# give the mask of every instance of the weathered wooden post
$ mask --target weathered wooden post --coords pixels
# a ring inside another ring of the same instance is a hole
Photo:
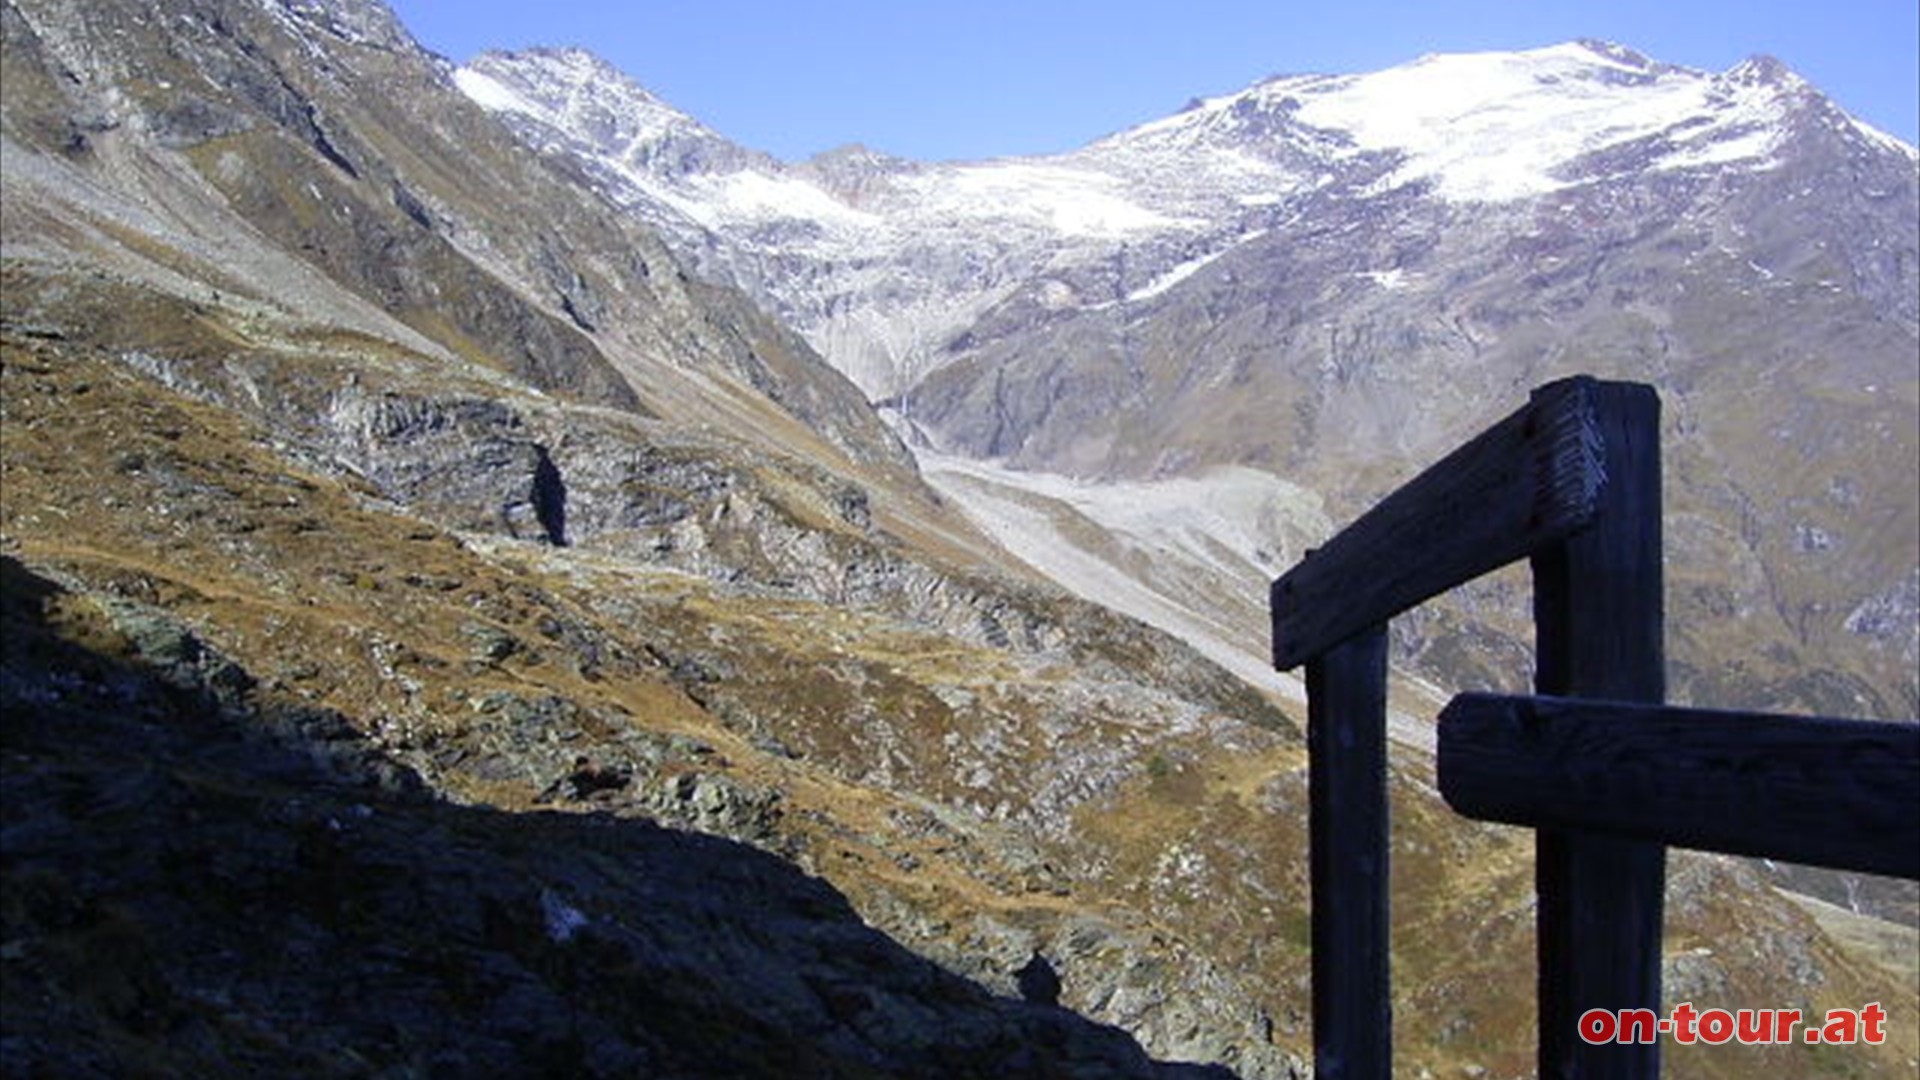
[[[1537,660],[1536,689],[1539,694],[1660,703],[1665,694],[1659,400],[1650,386],[1593,381],[1586,389],[1600,477],[1592,525],[1536,552],[1532,559]],[[1539,1028],[1538,1068],[1541,1078],[1658,1077],[1659,1042],[1592,1045],[1578,1037],[1577,1019],[1588,1008],[1659,1010],[1665,848],[1661,844],[1547,827],[1537,831],[1536,867]],[[1558,384],[1535,392],[1534,398],[1556,390]]]
[[[1392,1002],[1390,977],[1389,818],[1386,776],[1387,628],[1383,622],[1307,661],[1312,922],[1313,1024],[1316,1046],[1315,1076],[1331,1080],[1392,1075]]]
[[[1440,789],[1451,808],[1467,817],[1540,829],[1585,830],[1682,847],[1920,880],[1920,724],[1558,698],[1472,693],[1457,696],[1441,713],[1438,743]]]

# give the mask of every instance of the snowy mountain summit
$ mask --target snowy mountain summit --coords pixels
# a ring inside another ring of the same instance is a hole
[[[1018,302],[1043,312],[1133,303],[1157,296],[1241,244],[1286,226],[1310,200],[1375,198],[1415,191],[1458,206],[1515,203],[1628,174],[1772,170],[1795,131],[1814,125],[1863,149],[1914,156],[1913,149],[1848,117],[1778,61],[1759,57],[1717,74],[1659,63],[1616,44],[1582,40],[1524,52],[1433,55],[1373,74],[1277,77],[1057,156],[925,165],[853,147],[790,164],[741,147],[663,102],[602,61],[578,49],[486,54],[456,73],[459,86],[474,100],[509,117],[537,146],[574,157],[619,201],[698,254],[703,272],[732,280],[776,310],[876,401],[897,397],[957,356],[953,345],[994,309]]]
[[[1639,145],[1645,152],[1628,156],[1636,167],[1675,168],[1734,161],[1765,168],[1795,94],[1805,86],[1791,75],[1772,80],[1747,77],[1764,62],[1752,61],[1718,77],[1654,62],[1630,50],[1604,43],[1579,42],[1519,53],[1432,55],[1399,67],[1368,75],[1283,77],[1119,137],[1122,144],[1138,144],[1164,128],[1176,130],[1224,126],[1238,136],[1278,134],[1288,127],[1323,132],[1338,146],[1332,160],[1369,153],[1395,154],[1400,163],[1384,180],[1387,185],[1429,181],[1443,197],[1457,201],[1498,201],[1544,194],[1605,170],[1608,152]],[[1283,118],[1269,127],[1248,121]]]

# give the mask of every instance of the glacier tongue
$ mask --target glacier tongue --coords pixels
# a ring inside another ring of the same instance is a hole
[[[1296,674],[1278,672],[1271,667],[1265,596],[1270,579],[1335,530],[1319,496],[1265,472],[1247,467],[1218,468],[1201,476],[1119,483],[1091,482],[1058,475],[1006,469],[990,463],[942,454],[922,447],[917,453],[923,473],[934,488],[1018,559],[1079,596],[1173,634],[1249,684],[1296,705],[1305,706],[1304,684]],[[1389,712],[1389,733],[1398,743],[1431,753],[1435,737],[1432,723],[1395,708]]]

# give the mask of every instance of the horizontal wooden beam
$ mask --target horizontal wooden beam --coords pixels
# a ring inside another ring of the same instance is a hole
[[[1530,554],[1590,523],[1605,478],[1594,399],[1595,380],[1579,376],[1536,389],[1529,403],[1408,482],[1277,580],[1271,590],[1275,666],[1288,670],[1369,626],[1377,625],[1433,596]]]
[[[1442,794],[1457,812],[1470,817],[1525,826],[1592,830],[1679,846],[1920,880],[1920,725],[1681,708],[1561,698],[1468,694],[1454,698],[1439,718],[1438,772]]]

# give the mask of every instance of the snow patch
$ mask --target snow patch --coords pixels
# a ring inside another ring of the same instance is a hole
[[[468,67],[460,67],[453,72],[455,86],[468,98],[490,111],[518,113],[538,117],[543,113],[535,104],[497,80]]]
[[[1884,148],[1902,154],[1916,163],[1920,163],[1920,148],[1906,142],[1865,122],[1849,117],[1849,121],[1855,130],[1872,142]]]
[[[1762,158],[1772,147],[1760,138],[1735,137],[1729,145],[1720,145],[1727,135],[1773,114],[1778,89],[1682,69],[1637,66],[1583,44],[1571,44],[1524,52],[1432,55],[1410,64],[1367,75],[1272,85],[1255,91],[1269,96],[1283,91],[1299,101],[1298,118],[1306,124],[1349,131],[1363,150],[1401,152],[1407,161],[1392,177],[1393,186],[1427,178],[1445,198],[1466,202],[1506,201],[1544,194],[1567,185],[1555,175],[1559,167],[1593,151],[1665,132],[1705,115],[1714,120],[1669,167]]]
[[[1139,302],[1163,294],[1207,266],[1215,262],[1239,246],[1267,235],[1268,230],[1261,229],[1247,233],[1225,248],[1187,260],[1175,266],[1148,284],[1130,292],[1123,300],[1127,303]]]
[[[1737,137],[1718,140],[1703,140],[1663,157],[1656,166],[1661,169],[1697,168],[1746,161],[1771,163],[1778,140],[1776,132],[1762,128]]]
[[[1129,303],[1138,302],[1162,294],[1226,254],[1226,249],[1186,261],[1176,266],[1151,283],[1129,293],[1124,299]]]
[[[743,217],[788,218],[853,228],[866,228],[879,224],[879,217],[847,205],[812,183],[798,178],[772,176],[756,171],[748,170],[713,178],[708,181],[721,202],[732,212]]]

